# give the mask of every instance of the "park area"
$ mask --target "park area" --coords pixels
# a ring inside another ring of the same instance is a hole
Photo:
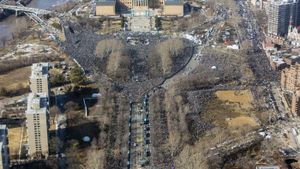
[[[231,128],[246,126],[252,127],[256,127],[259,125],[251,115],[251,111],[254,109],[252,103],[253,103],[253,99],[252,94],[250,90],[228,90],[226,91],[217,91],[216,94],[217,98],[222,101],[227,105],[231,106],[233,110],[233,111],[237,113],[235,117],[230,118],[226,118],[229,127],[233,127]]]
[[[259,124],[256,120],[255,113],[255,109],[253,105],[253,99],[252,94],[250,90],[223,90],[215,92],[215,99],[213,99],[207,104],[205,113],[203,113],[203,118],[213,123],[215,127],[220,128],[226,129],[232,136],[240,136],[244,133],[258,128]]]
[[[4,87],[9,90],[13,90],[17,89],[21,87],[25,87],[28,86],[28,78],[30,75],[31,71],[30,67],[25,67],[17,69],[16,69],[5,74],[0,75],[0,86]]]

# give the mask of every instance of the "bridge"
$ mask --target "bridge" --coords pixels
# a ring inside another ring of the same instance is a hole
[[[8,0],[0,0],[0,4],[4,4],[8,2]]]
[[[43,15],[52,13],[52,11],[50,11],[42,9],[28,7],[22,6],[7,5],[3,4],[6,2],[4,1],[6,0],[0,2],[0,9],[13,10],[17,12],[19,11],[33,13],[39,15]]]
[[[12,5],[7,5],[5,4],[9,1],[7,0],[0,0],[0,9],[3,9],[12,10],[16,11],[16,15],[18,15],[18,11],[20,11],[22,12],[32,20],[42,27],[42,30],[50,35],[49,36],[49,37],[59,44],[61,43],[59,39],[59,34],[60,34],[59,30],[58,30],[54,28],[41,18],[37,15],[41,15],[53,13],[57,14],[57,13],[50,11],[42,9],[34,8],[27,7],[21,4],[19,0],[16,2],[16,6]]]
[[[42,19],[36,14],[38,13],[23,11],[26,16],[27,16],[32,20],[42,27],[43,31],[48,33],[52,40],[53,39],[55,42],[60,43],[59,40],[59,31],[52,27],[53,26],[48,25],[48,23]],[[26,7],[19,2],[17,2],[17,7],[26,8]],[[1,9],[1,5],[0,3],[0,7]],[[33,9],[35,9],[34,7]],[[38,8],[37,10],[39,10]],[[50,10],[49,12],[51,12]]]

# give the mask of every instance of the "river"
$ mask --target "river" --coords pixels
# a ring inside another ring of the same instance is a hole
[[[25,19],[22,17],[15,17],[13,14],[2,21],[0,23],[0,39],[5,38],[9,40],[12,36],[12,32],[11,32],[16,26],[18,22],[25,22],[21,20]],[[58,5],[60,5],[69,1],[70,0],[32,0],[32,2],[27,6],[38,8],[46,9],[50,9]],[[0,46],[2,45],[1,43]]]

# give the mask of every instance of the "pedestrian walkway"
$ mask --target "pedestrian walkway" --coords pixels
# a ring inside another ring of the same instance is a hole
[[[148,32],[152,30],[153,25],[151,21],[151,17],[143,16],[134,16],[129,18],[129,30],[133,31],[134,32]]]

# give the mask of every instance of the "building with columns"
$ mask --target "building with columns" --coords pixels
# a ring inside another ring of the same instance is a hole
[[[140,8],[144,9],[148,9],[148,0],[132,0],[132,8],[134,9],[135,8],[139,9]]]
[[[167,16],[182,16],[184,15],[183,2],[182,0],[97,0],[96,3],[96,15],[99,16],[107,16],[118,15],[122,15],[122,12],[121,13],[117,13],[117,8],[126,8],[127,11],[130,11],[132,16],[149,16],[151,12],[151,10],[159,9],[161,12],[156,15]]]

